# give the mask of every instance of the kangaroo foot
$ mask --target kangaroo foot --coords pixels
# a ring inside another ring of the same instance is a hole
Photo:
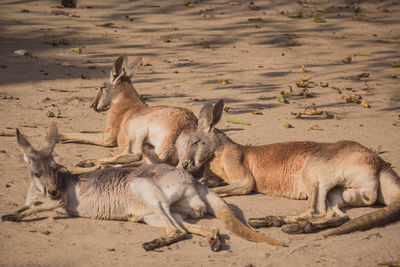
[[[211,236],[206,239],[208,239],[208,243],[212,251],[217,252],[221,250],[222,245],[219,234],[219,230],[217,228],[213,228],[212,230],[212,234]]]
[[[282,226],[282,231],[289,234],[295,234],[310,233],[327,228],[336,227],[344,223],[348,220],[349,220],[349,217],[345,215],[345,216],[323,217],[312,218],[300,221],[294,223],[286,224]]]
[[[154,249],[170,245],[176,242],[183,240],[187,238],[187,234],[186,233],[178,232],[172,232],[174,233],[152,240],[153,241],[143,243],[142,246],[146,251],[154,250]]]
[[[20,216],[18,216],[18,215],[14,213],[15,214],[7,214],[2,216],[2,221],[9,221],[18,222],[20,220]]]
[[[264,218],[250,218],[248,221],[249,225],[255,228],[268,227],[279,227],[284,224],[282,217],[283,216],[268,216]]]

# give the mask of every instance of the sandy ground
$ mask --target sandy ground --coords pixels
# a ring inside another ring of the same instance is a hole
[[[256,1],[254,10],[244,1],[233,2],[220,0],[192,2],[191,8],[182,1],[81,1],[81,7],[76,9],[57,9],[58,1],[14,1],[2,0],[0,6],[0,128],[19,128],[39,148],[52,119],[56,121],[61,131],[103,130],[106,116],[90,109],[91,102],[102,82],[108,77],[112,62],[120,55],[142,55],[150,65],[140,67],[133,79],[137,91],[145,96],[149,105],[171,105],[191,108],[197,115],[203,103],[223,98],[231,112],[225,113],[219,125],[236,142],[254,145],[293,140],[308,140],[328,142],[350,138],[374,149],[381,145],[383,158],[392,163],[398,174],[400,166],[400,82],[392,74],[400,76],[400,68],[392,68],[392,63],[400,60],[400,6],[398,1],[313,1],[295,3],[291,1]],[[162,234],[164,230],[127,222],[94,220],[78,218],[55,218],[49,213],[21,223],[0,222],[0,265],[11,266],[140,266],[319,266],[374,266],[379,261],[400,259],[400,222],[377,229],[324,239],[322,233],[294,236],[286,235],[277,228],[259,230],[289,244],[288,249],[245,241],[233,235],[217,219],[202,219],[199,224],[219,227],[224,237],[224,249],[217,253],[211,252],[202,238],[196,237],[153,252],[145,252],[140,245]],[[14,137],[1,137],[0,145],[0,214],[10,213],[23,205],[28,184],[26,168]],[[225,198],[243,219],[256,216],[294,214],[302,212],[307,202],[275,198],[259,194]],[[119,150],[74,144],[61,144],[56,147],[57,161],[70,167],[83,159],[115,155]],[[282,104],[275,99],[282,90],[302,91],[295,84],[305,74],[309,79],[309,92],[315,97],[288,96],[289,104]],[[338,116],[339,121],[322,116],[304,116],[299,119],[293,119],[290,112],[299,112],[311,106]],[[362,97],[372,108],[363,108],[360,104],[348,103],[341,96],[362,92]],[[352,218],[378,207],[349,209],[348,213]],[[242,119],[252,125],[229,124],[227,118]],[[14,50],[26,49],[32,56],[17,56]],[[60,112],[61,118],[48,118],[50,111]],[[327,21],[318,24],[312,19],[317,15]],[[94,24],[114,23],[113,27],[99,27]],[[350,64],[343,63],[344,58],[353,55]],[[317,125],[324,130],[308,130],[313,125]],[[300,12],[304,18],[287,17]],[[70,45],[57,44],[63,37]],[[369,72],[369,77],[357,77],[362,72]],[[283,124],[289,122],[294,128],[286,129]],[[221,79],[228,79],[228,85],[218,83]],[[71,48],[80,48],[81,53],[73,52]],[[302,63],[308,72],[301,71]],[[51,91],[55,88],[68,92]]]

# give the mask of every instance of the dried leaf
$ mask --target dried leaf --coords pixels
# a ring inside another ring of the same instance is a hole
[[[245,125],[249,125],[251,124],[245,121],[240,120],[238,119],[228,118],[227,121],[229,123],[240,124]]]
[[[228,85],[229,84],[229,80],[225,78],[225,79],[220,80],[219,83],[222,85]]]
[[[346,100],[347,103],[357,103],[357,104],[361,102],[359,99],[360,99],[360,96],[359,95],[351,94],[346,94],[341,97],[341,98]]]
[[[100,27],[110,27],[114,28],[115,26],[115,24],[113,23],[101,23],[99,24],[95,24],[95,26]]]
[[[205,43],[203,43],[201,44],[202,48],[207,49],[211,48],[209,47],[211,46]]]
[[[81,49],[79,48],[71,48],[71,50],[72,52],[81,53]]]
[[[368,52],[358,52],[357,51],[356,56],[369,56],[372,55]]]
[[[323,114],[323,111],[322,111],[317,108],[308,108],[310,109],[305,109],[305,110],[301,112],[301,114],[306,115],[319,115]]]
[[[364,100],[362,100],[360,104],[361,104],[362,107],[366,108],[370,108],[371,106]]]
[[[309,71],[305,69],[305,65],[303,63],[301,66],[301,71],[303,72],[307,72]]]
[[[258,25],[253,26],[257,29],[260,29],[262,27]]]
[[[61,116],[61,111],[49,111],[47,114],[48,117],[60,118]]]
[[[174,26],[172,26],[168,28],[168,30],[173,31],[179,30],[178,29],[178,28]]]
[[[228,113],[232,111],[233,110],[229,107],[227,106],[226,105],[223,109],[224,112]]]
[[[58,39],[51,41],[47,41],[46,44],[49,44],[53,46],[64,45],[70,45],[70,41],[66,39],[62,38],[59,39]]]
[[[186,7],[191,8],[193,7],[193,4],[190,2],[186,2],[184,3]]]
[[[326,21],[327,20],[320,18],[322,17],[316,16],[313,18],[313,21],[316,23],[325,23]]]
[[[323,130],[323,129],[319,127],[319,126],[315,124],[316,125],[312,125],[309,129],[310,130]]]
[[[248,18],[248,21],[262,21],[262,18]]]
[[[289,15],[287,16],[290,18],[296,19],[297,18],[303,18],[303,16],[301,12],[297,13]]]
[[[292,117],[296,119],[297,118],[301,118],[301,113],[299,113],[291,112]]]
[[[282,95],[289,95],[289,93],[287,91],[283,90],[279,93]]]
[[[400,62],[394,62],[392,65],[392,67],[400,67]]]
[[[263,115],[263,113],[259,111],[253,111],[252,114],[255,115]]]
[[[283,95],[278,95],[276,99],[277,99],[278,102],[286,104],[291,103],[286,99],[285,99]]]
[[[286,128],[294,128],[290,123],[286,122],[284,124],[285,129]]]
[[[78,92],[76,91],[72,91],[63,89],[55,88],[50,88],[50,91],[61,92]]]
[[[352,60],[352,56],[351,55],[342,60],[345,64],[349,64]]]
[[[325,9],[318,9],[317,11],[321,13],[329,13],[329,11]]]
[[[21,127],[32,128],[37,128],[37,126],[33,124],[23,124],[25,125],[21,125]]]
[[[72,63],[68,62],[64,62],[60,65],[65,66],[71,66],[69,67],[74,66]]]
[[[339,120],[339,116],[337,114],[333,114],[333,119],[335,120]]]
[[[397,78],[397,75],[393,73],[390,73],[389,76],[391,78]]]
[[[365,77],[369,77],[369,73],[368,72],[364,72],[357,75],[357,76],[361,78],[362,77],[367,78]]]
[[[309,79],[308,77],[304,75],[304,76],[300,78],[298,82],[295,84],[299,87],[308,87],[309,85]]]
[[[294,41],[289,45],[294,46],[299,46],[302,44],[298,41],[296,40]]]
[[[151,65],[148,61],[143,58],[142,59],[140,63],[140,65],[145,66],[151,66]]]
[[[338,92],[338,94],[341,94],[342,92],[340,88],[339,90],[339,88],[335,86],[332,86],[330,87]]]
[[[327,87],[330,85],[327,83],[320,82],[320,86],[323,87]]]

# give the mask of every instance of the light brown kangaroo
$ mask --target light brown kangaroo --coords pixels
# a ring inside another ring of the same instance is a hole
[[[246,147],[233,142],[228,136],[213,126],[220,120],[223,108],[222,100],[213,105],[209,104],[204,105],[200,112],[198,126],[189,142],[186,154],[183,160],[183,168],[192,172],[205,165],[207,171],[229,184],[212,189],[220,195],[240,195],[247,194],[253,191],[275,196],[297,199],[308,199],[308,210],[300,216],[272,216],[250,219],[249,224],[254,227],[271,226],[280,226],[284,224],[282,230],[289,233],[303,233],[344,224],[330,232],[325,236],[347,233],[358,230],[365,230],[400,219],[400,178],[385,161],[375,153],[356,142],[350,141],[340,141],[335,143],[297,142],[290,142],[273,144],[255,147]],[[368,206],[377,202],[387,206],[384,208],[344,223],[348,218],[339,208],[354,206]]]
[[[125,220],[137,222],[144,222],[152,226],[165,227],[167,231],[166,235],[149,242],[143,244],[144,249],[149,250],[168,245],[186,238],[188,232],[206,237],[213,251],[219,251],[221,247],[218,229],[214,228],[210,229],[185,222],[182,217],[201,218],[207,213],[218,217],[234,233],[247,240],[255,242],[262,242],[279,246],[286,246],[285,244],[253,231],[239,221],[227,204],[214,192],[198,182],[186,171],[164,164],[145,164],[137,168],[111,168],[80,174],[73,174],[54,161],[52,152],[57,141],[58,131],[54,122],[50,127],[46,146],[40,150],[35,150],[24,136],[17,130],[17,140],[24,153],[24,157],[28,164],[28,169],[30,180],[25,206],[14,213],[2,216],[2,220],[19,221],[27,216],[43,211],[60,210],[68,215],[111,220]]]
[[[118,146],[124,152],[116,157],[97,160],[87,160],[80,163],[81,166],[87,163],[93,163],[96,165],[103,165],[125,163],[137,161],[144,155],[147,162],[155,163],[160,162],[166,163],[177,166],[179,162],[179,159],[183,157],[180,152],[185,150],[189,138],[196,126],[197,122],[197,118],[192,112],[187,109],[183,108],[163,106],[148,106],[143,102],[133,86],[130,77],[132,77],[135,66],[141,61],[141,56],[129,61],[128,56],[120,56],[115,62],[112,68],[109,80],[102,86],[95,100],[92,105],[95,111],[99,112],[109,110],[107,118],[106,127],[104,133],[94,134],[70,133],[71,134],[60,133],[60,141],[82,143],[110,147]]]

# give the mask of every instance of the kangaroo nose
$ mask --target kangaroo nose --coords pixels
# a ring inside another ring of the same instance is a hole
[[[182,167],[185,169],[187,169],[188,165],[189,165],[188,161],[184,161],[182,164]]]

